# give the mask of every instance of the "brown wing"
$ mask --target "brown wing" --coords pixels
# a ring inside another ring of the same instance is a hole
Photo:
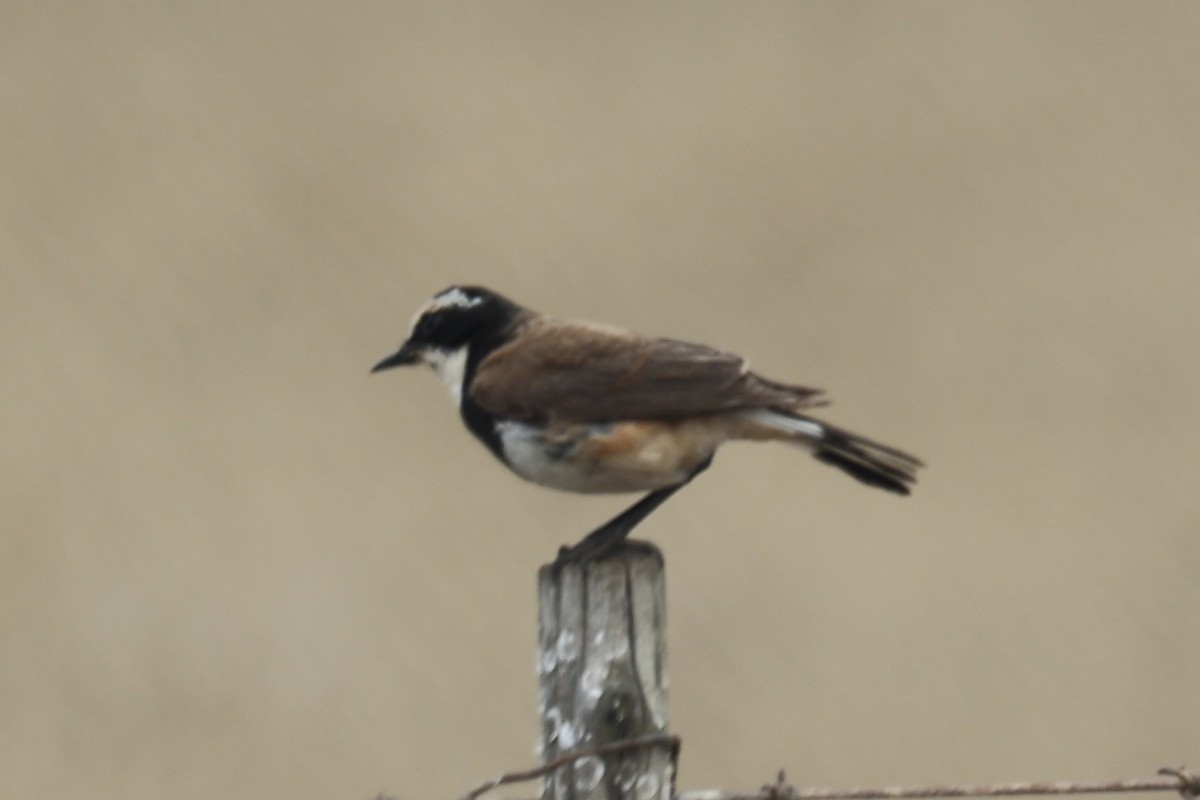
[[[470,393],[475,402],[494,415],[527,420],[600,421],[631,419],[666,419],[738,409],[773,406],[794,409],[819,405],[818,390],[775,383],[749,373],[742,358],[704,346],[675,340],[650,338],[613,328],[540,318],[519,334],[519,344],[502,346],[484,358],[476,371]]]

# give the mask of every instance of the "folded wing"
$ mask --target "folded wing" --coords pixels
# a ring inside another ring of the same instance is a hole
[[[777,383],[754,375],[740,357],[705,346],[675,340],[644,337],[620,329],[540,318],[520,333],[518,345],[501,346],[484,358],[477,368],[470,393],[473,400],[494,415],[524,420],[605,421],[632,419],[668,419],[741,409],[768,408],[790,411],[821,405],[820,390]]]

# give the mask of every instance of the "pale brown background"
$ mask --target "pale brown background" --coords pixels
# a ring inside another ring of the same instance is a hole
[[[642,529],[668,553],[674,729],[684,737],[682,787],[754,788],[785,765],[800,784],[1141,776],[1166,763],[1200,764],[1200,572],[1200,5],[1193,2],[465,5],[361,3],[4,3],[0,8],[0,368],[4,389],[0,580],[0,797],[13,798],[451,797],[493,772],[530,763],[535,736],[534,569],[628,500],[554,494],[511,477],[462,429],[433,375],[415,372],[368,378],[367,368],[397,345],[417,304],[453,281],[484,282],[538,308],[716,344],[748,355],[763,373],[830,389],[830,418],[920,453],[931,466],[909,501],[866,489],[782,446],[737,446]]]

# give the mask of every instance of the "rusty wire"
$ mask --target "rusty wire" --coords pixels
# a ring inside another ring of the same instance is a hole
[[[743,792],[716,790],[687,791],[679,794],[677,800],[897,800],[911,798],[975,797],[996,797],[1168,791],[1178,792],[1185,800],[1196,800],[1200,795],[1200,774],[1181,768],[1161,768],[1156,778],[1099,781],[1018,782],[980,785],[946,785],[838,788],[796,788],[788,784],[782,771],[775,783],[767,785],[757,791]]]
[[[776,781],[755,791],[695,790],[678,793],[674,800],[901,800],[927,798],[980,797],[998,797],[1172,791],[1179,793],[1184,800],[1200,800],[1200,773],[1178,768],[1161,768],[1155,778],[1096,781],[1017,782],[979,785],[949,785],[831,788],[797,788],[787,783],[784,771],[780,772]],[[680,749],[680,739],[667,734],[658,734],[569,751],[537,767],[503,774],[483,783],[461,796],[460,800],[476,800],[488,792],[501,786],[533,780],[544,776],[566,765],[587,757],[603,757],[645,748],[669,747],[674,757]]]

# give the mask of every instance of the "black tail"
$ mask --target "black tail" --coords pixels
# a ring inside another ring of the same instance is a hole
[[[903,495],[910,495],[910,486],[916,482],[916,470],[924,465],[920,460],[902,451],[881,444],[822,422],[818,422],[823,434],[820,439],[812,442],[814,457],[824,463],[837,467],[865,484]]]
[[[744,412],[743,418],[749,425],[743,432],[743,438],[756,439],[780,439],[809,450],[817,459],[840,469],[865,484],[907,496],[916,480],[916,471],[924,465],[920,460],[909,454],[788,409],[772,409],[756,409]]]

